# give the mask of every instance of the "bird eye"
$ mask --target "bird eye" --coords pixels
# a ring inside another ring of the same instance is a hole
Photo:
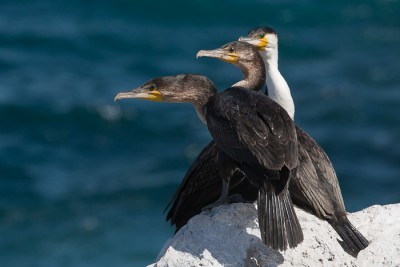
[[[259,38],[261,39],[265,37],[265,34],[263,33],[261,34],[259,34]]]
[[[156,89],[156,86],[153,84],[151,84],[146,88],[150,91],[152,91]]]
[[[228,51],[231,53],[233,53],[234,52],[234,48],[233,47],[229,47]]]

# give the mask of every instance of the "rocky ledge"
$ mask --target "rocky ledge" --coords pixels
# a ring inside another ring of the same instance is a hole
[[[157,261],[149,266],[159,267],[186,266],[283,266],[400,266],[400,204],[380,206],[375,205],[358,212],[349,214],[349,219],[371,243],[366,249],[360,252],[357,258],[353,258],[343,250],[339,243],[340,238],[328,223],[298,209],[296,210],[304,235],[304,240],[298,247],[282,252],[275,251],[264,246],[260,238],[256,207],[252,204],[239,203],[221,206],[196,216],[172,238],[168,240],[157,259]]]

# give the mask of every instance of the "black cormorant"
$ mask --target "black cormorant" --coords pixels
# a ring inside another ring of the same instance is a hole
[[[119,93],[115,99],[128,98],[139,98],[157,101],[174,102],[189,102],[193,103],[200,118],[205,121],[212,136],[218,148],[216,163],[219,175],[223,178],[223,188],[220,201],[226,200],[229,181],[232,174],[239,171],[244,173],[246,177],[258,190],[258,213],[261,236],[264,243],[273,249],[284,250],[288,247],[294,247],[303,240],[303,235],[287,189],[290,178],[297,167],[298,157],[296,132],[294,123],[284,109],[261,92],[248,90],[260,88],[265,80],[265,71],[261,57],[253,46],[240,42],[231,42],[217,51],[203,51],[203,55],[213,56],[217,52],[219,58],[229,62],[233,62],[244,69],[254,66],[262,65],[246,73],[244,79],[221,93],[215,94],[215,88],[212,84],[205,86],[205,77],[193,75],[180,75],[173,77],[164,77],[153,79],[137,89],[127,93]]]
[[[367,246],[368,242],[348,220],[336,175],[331,163],[323,150],[311,137],[300,128],[296,127],[299,144],[299,157],[300,163],[297,175],[291,180],[289,189],[294,205],[320,218],[329,222],[346,244],[343,246],[348,253],[354,256],[361,250]],[[177,230],[188,222],[190,218],[198,213],[206,206],[217,199],[222,185],[215,166],[216,148],[212,142],[206,146],[193,163],[167,207],[171,206],[166,218],[176,225]],[[277,35],[271,28],[265,27],[251,31],[247,39],[241,39],[259,47],[266,69],[266,81],[268,93],[271,98],[287,110],[289,115],[294,119],[294,106],[289,87],[277,68],[278,55],[277,50]],[[242,195],[246,201],[254,201],[257,195],[256,191],[246,179],[239,183],[241,175],[235,172],[236,183],[231,183],[231,194],[238,193]]]
[[[293,203],[300,208],[311,213],[319,218],[329,222],[346,244],[350,250],[346,249],[351,255],[356,256],[359,251],[367,247],[369,243],[366,239],[351,223],[347,217],[345,207],[336,173],[327,155],[317,142],[304,131],[296,126],[299,148],[299,166],[297,170],[297,174],[292,178],[289,188]],[[247,36],[239,39],[241,41],[247,42],[258,48],[266,67],[266,83],[268,96],[283,107],[294,120],[294,102],[290,92],[290,88],[278,69],[278,37],[276,32],[270,27],[260,27],[250,31]]]

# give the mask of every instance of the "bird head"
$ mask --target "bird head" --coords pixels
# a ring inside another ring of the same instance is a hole
[[[171,102],[178,103],[193,102],[197,101],[200,96],[215,94],[216,90],[214,85],[207,77],[193,74],[180,74],[175,76],[164,76],[155,78],[146,82],[142,85],[128,92],[121,92],[116,95],[115,100],[131,98],[159,102]]]
[[[267,55],[277,50],[278,46],[278,37],[276,31],[269,27],[260,27],[254,29],[250,31],[246,37],[241,37],[240,36],[239,41],[248,43],[254,46],[259,49],[261,54],[267,54]]]
[[[219,48],[212,50],[201,50],[197,53],[196,57],[207,57],[216,58],[229,63],[237,65],[249,66],[249,62],[250,64],[259,58],[258,51],[253,46],[244,42],[234,41],[224,45]]]

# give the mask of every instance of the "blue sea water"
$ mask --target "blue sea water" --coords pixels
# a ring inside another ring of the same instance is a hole
[[[330,157],[338,174],[346,206],[349,211],[356,211],[374,204],[396,203],[400,201],[400,27],[400,4],[398,0],[338,1],[295,0],[275,1],[213,1],[209,0],[183,1],[132,0],[100,1],[0,0],[0,266],[143,266],[154,261],[165,241],[173,235],[173,229],[165,221],[163,210],[193,159],[210,138],[205,126],[201,124],[191,106],[184,104],[165,104],[135,101],[113,102],[117,92],[129,90],[156,76],[184,73],[198,73],[206,75],[222,90],[241,78],[240,73],[235,67],[216,60],[194,58],[199,49],[212,49],[246,34],[253,26],[268,25],[274,27],[280,36],[280,68],[291,87],[296,106],[296,122],[316,139]]]

